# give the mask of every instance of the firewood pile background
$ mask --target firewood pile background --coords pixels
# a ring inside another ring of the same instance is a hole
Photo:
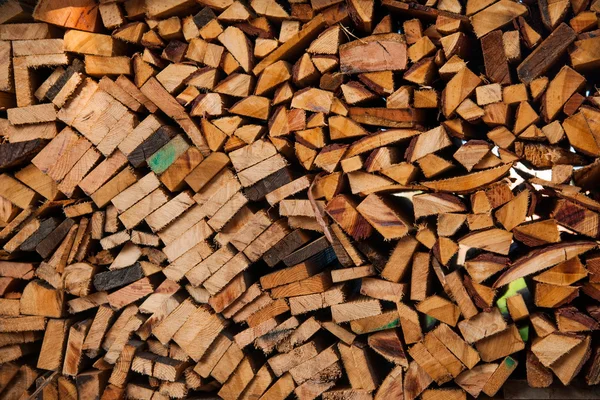
[[[592,399],[600,375],[600,173],[600,0],[116,0],[3,0],[0,9],[0,399],[158,400],[171,398],[281,400],[289,398],[338,400],[510,398],[509,388],[530,386],[551,399],[553,389]]]

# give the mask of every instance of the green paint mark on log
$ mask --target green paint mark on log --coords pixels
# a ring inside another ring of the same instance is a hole
[[[499,309],[504,316],[508,316],[509,314],[507,306],[507,299],[512,296],[516,295],[518,293],[524,294],[528,292],[528,288],[524,278],[519,278],[509,284],[507,290],[504,295],[503,295],[497,300],[496,304]]]
[[[394,328],[398,326],[399,326],[399,319],[397,318],[387,324],[382,326],[379,330],[384,330]]]
[[[507,357],[506,357],[504,361],[507,366],[507,367],[511,368],[515,365],[516,361],[512,358],[509,356]]]
[[[521,337],[524,342],[527,342],[529,337],[529,325],[522,326],[524,327],[519,328],[519,332]]]
[[[427,331],[431,330],[437,324],[438,320],[435,318],[428,315],[425,315],[424,320],[424,329]]]
[[[147,161],[149,166],[155,174],[160,174],[166,170],[173,162],[189,148],[189,146],[185,141],[182,136],[178,135],[151,156]]]

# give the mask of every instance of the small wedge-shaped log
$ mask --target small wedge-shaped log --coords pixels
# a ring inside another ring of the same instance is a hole
[[[556,310],[555,315],[558,327],[561,332],[581,332],[590,331],[598,329],[598,322],[591,317],[581,312],[575,307],[564,307]]]
[[[560,240],[558,226],[555,220],[549,218],[548,220],[536,221],[532,223],[523,224],[516,227],[512,231],[515,239],[523,243],[528,246],[533,247],[559,242]]]
[[[545,120],[549,122],[554,120],[565,104],[574,93],[581,89],[585,82],[585,78],[570,67],[564,66],[549,84],[544,98],[543,107],[543,112]]]
[[[582,342],[583,337],[574,335],[568,335],[556,332],[549,335],[535,343],[531,348],[533,352],[544,366],[549,367],[561,358],[566,355],[569,351]]]
[[[600,66],[600,53],[599,48],[600,42],[600,38],[595,37],[576,41],[574,44],[574,49],[570,53],[571,65],[572,63],[574,69],[578,71],[587,71],[592,68]]]
[[[524,5],[515,3],[508,0],[502,0],[484,9],[471,17],[471,23],[478,38],[482,37],[494,30],[502,27],[510,22],[517,17],[527,13],[527,9]]]
[[[245,72],[249,73],[253,67],[253,46],[244,33],[238,28],[231,26],[218,36],[218,40],[222,43],[238,62],[244,70]]]
[[[535,293],[534,302],[537,307],[555,308],[561,306],[570,302],[579,296],[579,287],[569,286],[561,286],[542,283],[538,283],[535,287]]]
[[[462,68],[448,83],[442,93],[442,111],[446,117],[450,117],[461,103],[474,92],[477,87],[482,83],[481,79],[468,68]]]
[[[506,230],[511,231],[515,227],[524,221],[527,216],[529,209],[530,194],[528,190],[524,190],[516,196],[510,201],[497,210],[495,214],[496,219],[499,221]]]
[[[495,334],[479,341],[475,345],[475,346],[481,357],[482,361],[486,362],[490,362],[507,356],[523,349],[524,349],[525,345],[517,327],[513,324],[503,331]]]
[[[461,321],[458,326],[465,340],[469,343],[473,343],[500,332],[506,329],[507,325],[498,308],[495,308],[488,312],[482,312],[471,318]]]
[[[422,342],[418,342],[409,349],[409,354],[424,371],[438,384],[440,385],[451,380],[452,376],[446,368],[435,358],[429,352]]]
[[[375,194],[369,194],[355,209],[387,240],[398,239],[407,234],[410,228],[412,221],[406,217],[400,207],[391,203],[391,199],[384,198]]]
[[[368,338],[368,345],[376,352],[389,361],[401,366],[408,367],[408,362],[403,345],[401,341],[397,330],[391,329],[370,334]]]
[[[588,272],[581,262],[578,256],[560,263],[554,267],[551,268],[533,278],[535,281],[554,285],[567,286],[572,284],[584,278],[588,275]]]
[[[438,127],[423,133],[415,138],[411,143],[411,145],[407,151],[407,158],[409,162],[414,162],[429,154],[450,146],[452,144],[445,130],[442,126]]]
[[[456,326],[456,324],[460,315],[460,309],[453,303],[441,297],[435,295],[430,297],[429,297],[419,303],[416,307],[418,311],[428,315],[452,326]]]
[[[344,231],[356,240],[366,239],[371,235],[373,228],[363,216],[357,212],[355,202],[349,197],[345,195],[339,195],[332,199],[324,210],[341,226]]]
[[[567,354],[556,362],[550,367],[562,383],[564,386],[569,385],[574,377],[579,373],[591,354],[591,336],[586,336],[584,340]]]
[[[483,389],[486,383],[497,369],[499,365],[491,363],[481,364],[472,369],[465,371],[459,376],[455,380],[456,383],[473,397],[477,398]]]

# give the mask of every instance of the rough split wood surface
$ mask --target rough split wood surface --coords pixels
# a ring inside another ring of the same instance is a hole
[[[309,0],[51,0],[27,1],[3,0],[0,4],[0,399],[158,399],[177,398],[361,400],[365,399],[448,400],[497,395],[516,378],[535,388],[600,384],[600,248],[600,57],[599,0]]]

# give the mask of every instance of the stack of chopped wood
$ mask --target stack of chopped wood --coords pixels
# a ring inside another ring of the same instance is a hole
[[[600,382],[600,273],[600,118],[600,28],[600,0],[439,0],[415,1],[381,0],[41,0],[36,4],[15,0],[0,2],[0,399],[11,399],[159,399],[192,397],[234,399],[452,399],[500,395],[513,378],[538,389],[575,380],[591,386]]]

